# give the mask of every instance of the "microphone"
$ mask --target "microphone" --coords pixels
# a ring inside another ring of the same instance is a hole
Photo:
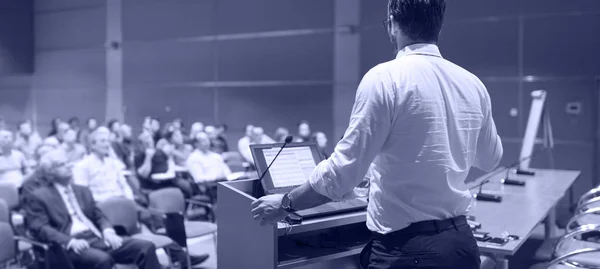
[[[483,193],[483,186],[491,181],[490,179],[487,179],[478,185],[479,189],[478,193],[473,195],[475,199],[481,201],[498,202],[498,203],[502,201],[502,197],[498,195],[490,194]]]
[[[509,178],[510,172],[511,169],[520,165],[522,162],[532,158],[538,154],[550,148],[546,147],[545,147],[543,148],[538,150],[533,153],[529,156],[521,159],[507,167],[506,174],[505,178],[501,179],[501,183],[505,184],[506,185],[523,186],[525,185],[525,181],[512,179]],[[525,175],[532,176],[536,174],[532,171],[524,171],[519,168],[516,170],[516,174],[521,175]]]
[[[500,202],[502,201],[502,197],[500,195],[496,195],[483,193],[483,185],[484,185],[490,182],[492,177],[504,171],[505,170],[501,169],[495,172],[491,172],[481,183],[469,189],[479,188],[478,193],[473,195],[476,199],[481,201]],[[546,147],[536,151],[529,156],[521,159],[514,163],[506,167],[507,174],[506,178],[502,179],[500,182],[506,185],[511,185],[522,186],[526,185],[524,181],[516,180],[509,179],[508,176],[510,169],[518,165],[522,162],[533,157],[550,148]]]
[[[263,181],[262,180],[274,162],[285,147],[285,146],[293,141],[293,136],[289,135],[285,138],[284,144],[281,147],[278,152],[265,170],[259,178],[259,181]]]

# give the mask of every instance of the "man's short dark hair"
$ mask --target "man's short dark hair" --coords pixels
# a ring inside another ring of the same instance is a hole
[[[389,4],[388,6],[390,13],[393,17],[393,21],[398,24],[404,35],[415,41],[426,42],[437,42],[443,23],[446,3],[445,0],[389,0]]]

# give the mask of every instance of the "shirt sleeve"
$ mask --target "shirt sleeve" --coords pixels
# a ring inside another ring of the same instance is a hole
[[[186,167],[189,173],[192,177],[194,181],[195,182],[199,182],[206,181],[205,173],[203,170],[199,160],[196,160],[195,156],[193,154],[188,157],[188,158],[186,162]]]
[[[373,160],[380,152],[390,132],[394,115],[394,90],[389,84],[382,80],[380,75],[375,68],[368,72],[363,78],[358,88],[348,127],[342,139],[336,146],[334,151],[330,157],[322,162],[316,167],[309,180],[310,184],[315,191],[335,201],[343,200],[364,178]]]
[[[86,167],[86,162],[85,160],[77,162],[72,168],[73,178],[73,183],[81,186],[85,186],[88,187],[89,185],[89,180]]]
[[[487,92],[484,87],[485,97],[483,103],[484,116],[477,143],[476,156],[474,162],[474,166],[486,172],[488,172],[496,168],[499,164],[503,155],[503,146],[500,138],[497,132],[496,126],[492,116],[491,101]]]

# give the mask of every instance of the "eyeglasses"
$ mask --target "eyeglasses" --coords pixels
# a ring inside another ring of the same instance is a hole
[[[387,31],[390,26],[391,20],[389,18],[385,18],[387,19],[384,19],[382,23],[383,23],[384,29]]]

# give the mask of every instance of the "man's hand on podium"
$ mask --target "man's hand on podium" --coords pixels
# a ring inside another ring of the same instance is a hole
[[[255,220],[260,220],[261,225],[275,224],[280,221],[284,219],[289,214],[282,206],[283,194],[275,194],[271,195],[264,196],[255,201],[251,204],[252,208],[251,212]]]

